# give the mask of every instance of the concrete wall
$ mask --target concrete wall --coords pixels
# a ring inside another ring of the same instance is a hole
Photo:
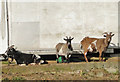
[[[54,48],[57,43],[60,42],[66,42],[62,39],[67,35],[69,35],[74,37],[73,43],[79,43],[82,38],[86,36],[102,37],[102,33],[106,31],[115,33],[115,35],[112,39],[112,42],[116,44],[118,43],[118,3],[116,2],[10,2],[9,5],[10,26],[10,44],[14,44],[21,50],[38,50],[42,48]]]

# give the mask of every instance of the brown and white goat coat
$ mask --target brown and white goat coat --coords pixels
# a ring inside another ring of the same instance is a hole
[[[83,38],[83,39],[80,44],[81,44],[81,46],[83,50],[83,52],[86,62],[88,62],[86,55],[87,55],[87,52],[99,52],[99,59],[101,62],[101,56],[104,51],[106,51],[106,50],[108,47],[111,41],[112,36],[114,36],[114,33],[113,35],[111,31],[109,34],[107,32],[103,33],[106,34],[103,36],[107,38],[93,38],[87,37]]]

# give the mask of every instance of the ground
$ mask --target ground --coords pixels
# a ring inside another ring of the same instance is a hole
[[[48,64],[38,65],[32,65],[24,66],[12,65],[8,66],[7,64],[3,63],[2,68],[2,80],[118,80],[119,71],[118,68],[118,62],[120,62],[120,59],[119,61],[118,57],[111,57],[113,58],[109,58],[107,61],[103,62],[95,61],[97,62],[93,61],[92,61],[88,63],[87,63],[83,61],[84,62],[78,62],[62,63],[56,63],[56,61],[48,61]]]

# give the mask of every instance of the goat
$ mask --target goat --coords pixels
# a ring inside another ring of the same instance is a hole
[[[103,36],[107,38],[93,38],[87,37],[83,38],[83,39],[80,44],[81,44],[81,48],[83,49],[84,59],[85,57],[86,62],[88,62],[88,60],[86,56],[87,54],[87,52],[99,52],[99,61],[101,61],[101,55],[103,54],[104,56],[103,52],[106,51],[106,50],[108,47],[111,41],[112,36],[113,36],[115,35],[111,33],[113,32],[108,33],[106,32],[102,33],[105,35]],[[103,58],[102,59],[103,61]]]
[[[23,53],[19,51],[18,52],[15,48],[14,50],[14,45],[13,45],[9,47],[8,48],[5,53],[6,53],[6,54],[8,57],[8,62],[10,57],[11,59],[12,57],[12,62],[14,58],[15,59],[17,64],[17,65],[22,64],[26,64],[27,65],[31,63],[35,63],[38,64],[41,58],[41,57],[33,54],[29,54]]]
[[[58,60],[58,56],[65,56],[65,57],[68,63],[69,61],[69,57],[70,59],[73,49],[73,48],[71,44],[71,41],[75,38],[73,37],[74,38],[69,37],[69,39],[67,35],[65,40],[65,38],[63,39],[67,42],[65,43],[58,43],[55,48],[56,48],[56,56]]]

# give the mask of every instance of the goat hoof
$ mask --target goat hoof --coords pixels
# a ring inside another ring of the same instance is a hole
[[[85,62],[88,63],[88,61]]]
[[[99,62],[103,62],[101,59]]]
[[[67,63],[70,63],[70,61],[67,61]]]

